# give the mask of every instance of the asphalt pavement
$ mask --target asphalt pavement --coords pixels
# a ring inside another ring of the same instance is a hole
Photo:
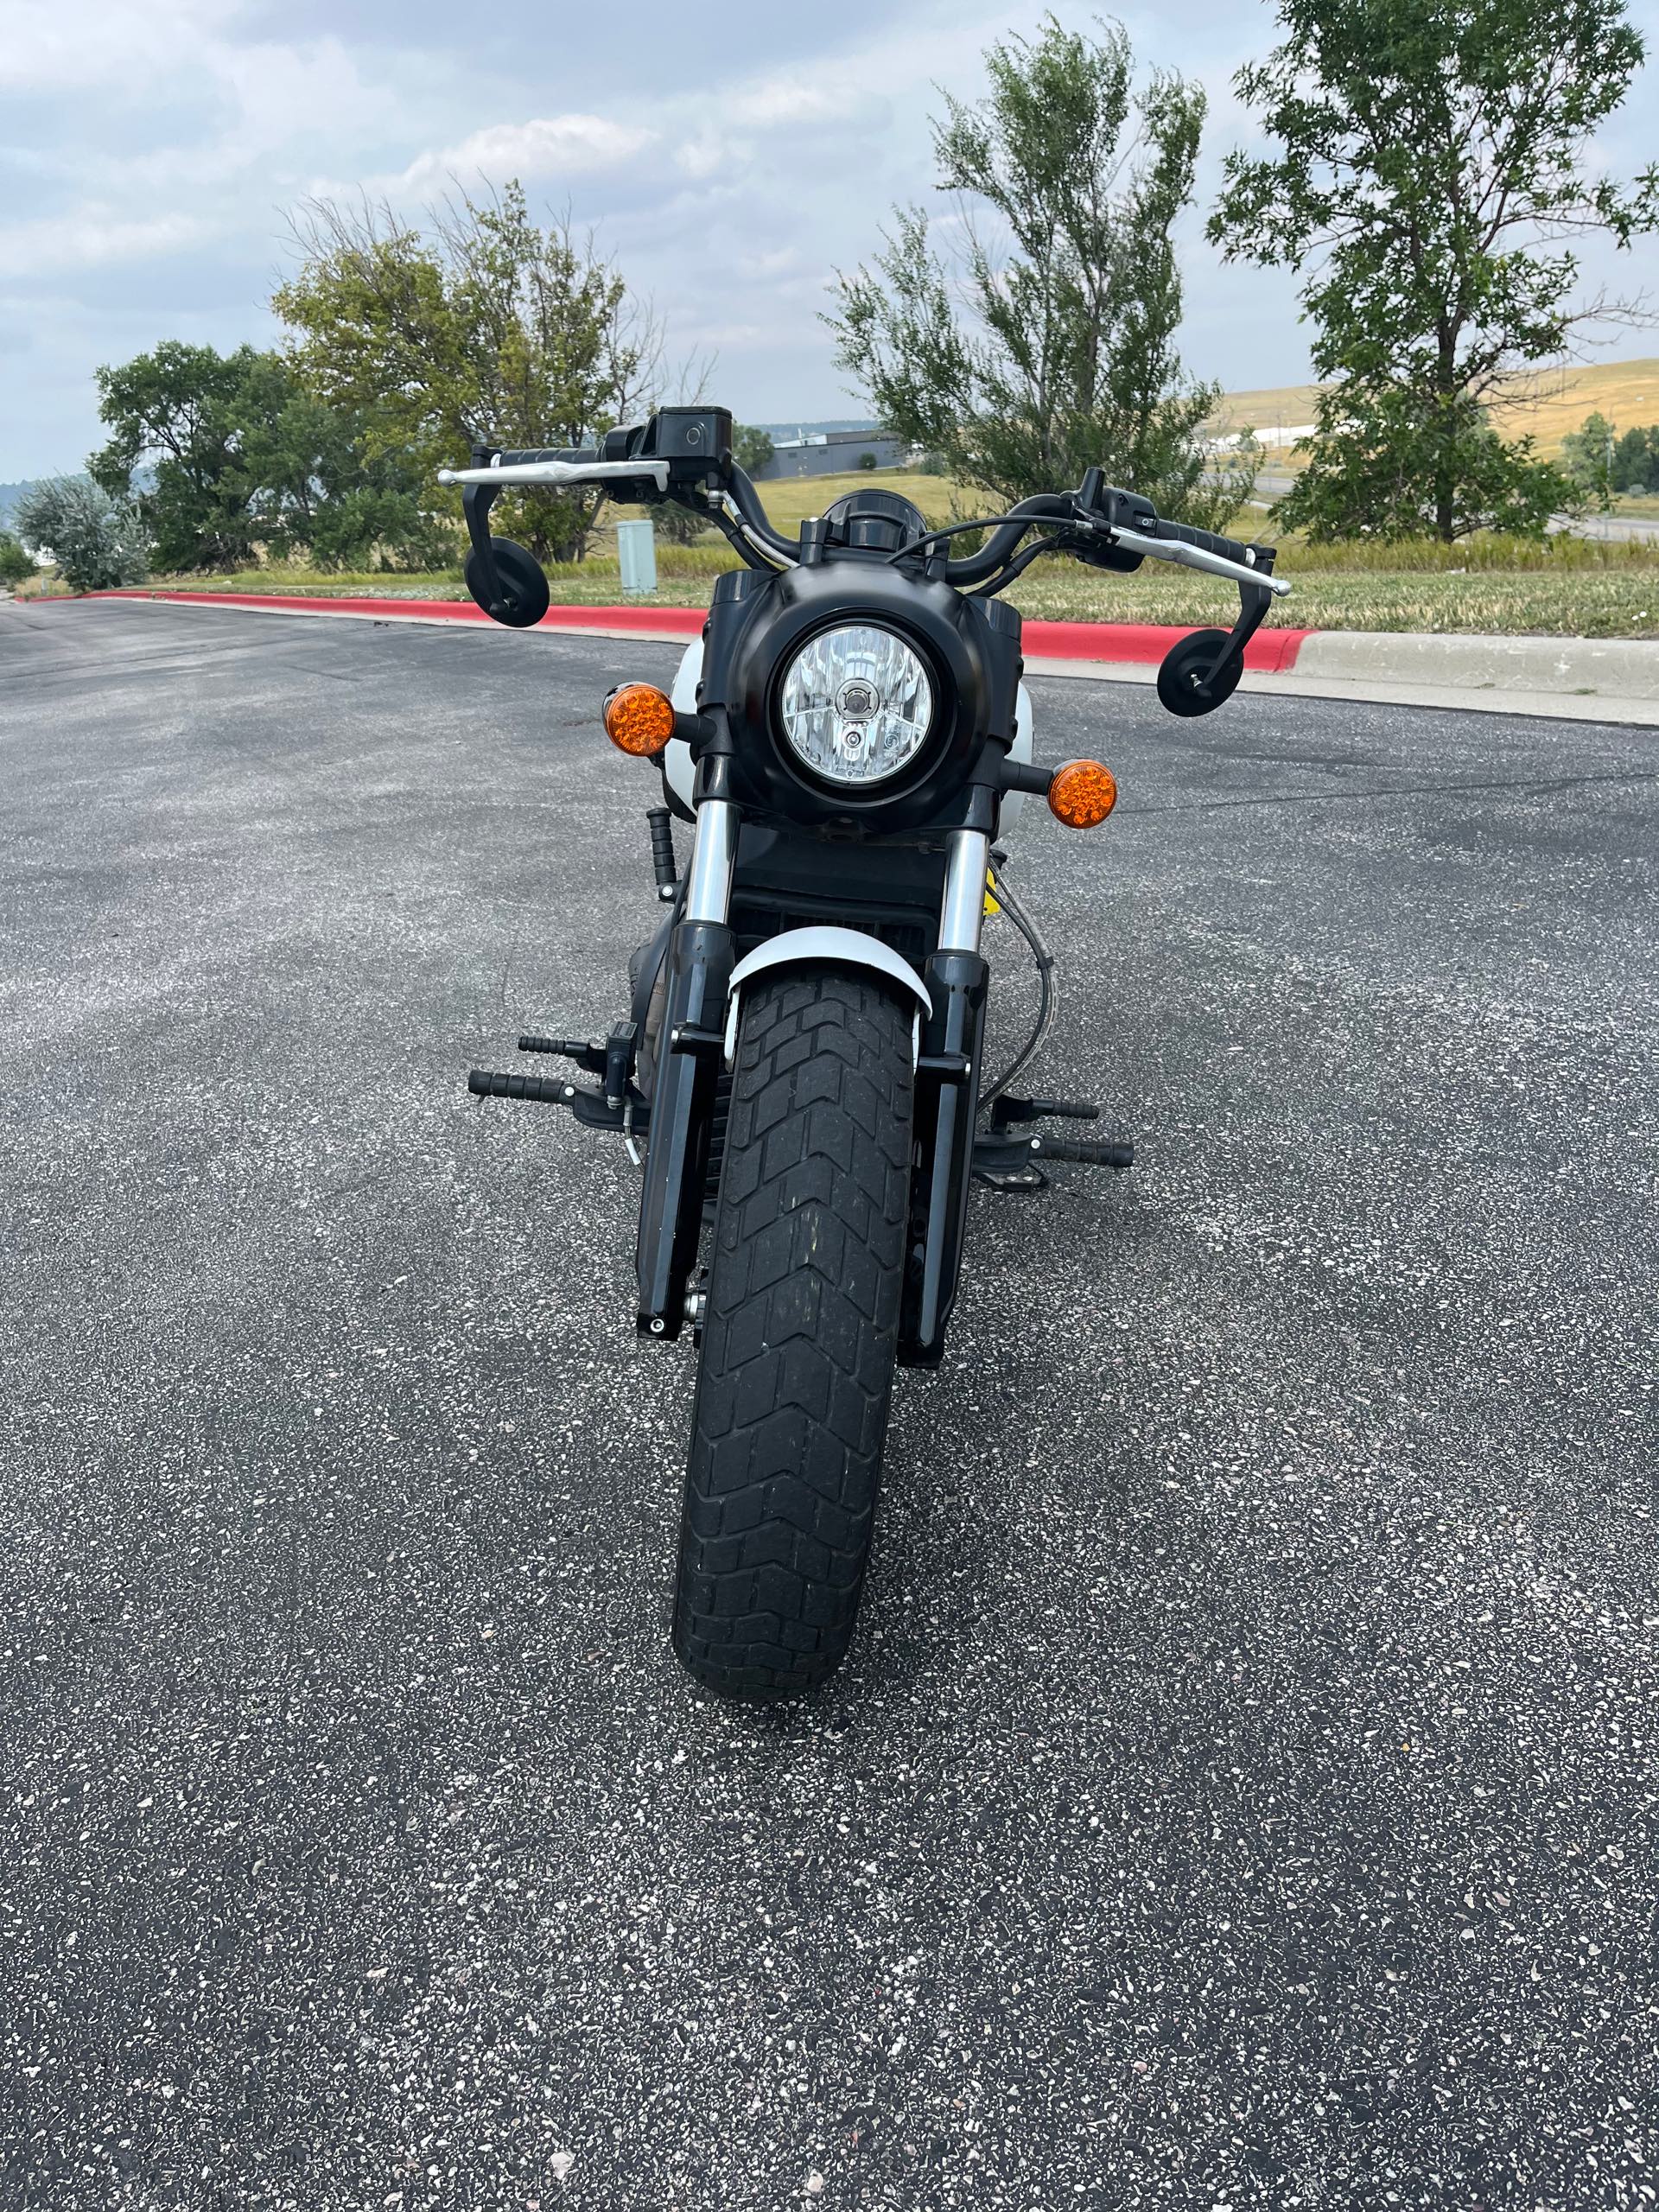
[[[632,1338],[632,1169],[558,1111],[469,1099],[468,1065],[511,1065],[519,1029],[601,1027],[653,913],[643,815],[654,779],[604,744],[595,715],[609,681],[670,671],[669,646],[105,602],[0,608],[3,1732],[0,1736],[0,2207],[760,2211],[1421,2207],[1578,2212],[1655,2202],[1659,2074],[1655,1899],[1659,1592],[1654,1521],[1656,741],[1650,731],[1257,696],[1179,724],[1137,688],[1039,680],[1039,754],[1103,757],[1123,791],[1115,819],[1081,836],[1027,813],[1013,872],[1059,955],[1061,1009],[1039,1087],[1100,1098],[1141,1147],[1132,1177],[1061,1169],[1040,1198],[976,1198],[965,1290],[943,1371],[899,1378],[872,1592],[851,1662],[826,1694],[759,1715],[695,1693],[664,1635],[693,1353]],[[1007,1036],[1031,997],[1006,923],[993,930]]]

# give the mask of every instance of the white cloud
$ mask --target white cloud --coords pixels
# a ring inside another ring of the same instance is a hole
[[[441,152],[422,153],[407,168],[399,182],[411,190],[425,189],[448,175],[480,172],[497,182],[514,175],[531,178],[587,175],[614,169],[636,158],[656,142],[657,132],[595,114],[575,112],[552,117],[486,126]]]
[[[13,226],[0,232],[0,276],[15,278],[151,259],[200,245],[216,233],[216,226],[206,219],[181,212],[125,220],[104,209],[84,208],[71,215]]]
[[[154,0],[142,6],[134,0],[76,0],[69,6],[38,5],[32,0],[0,0],[0,79],[8,92],[109,90],[135,93],[178,73],[181,64],[223,37],[241,10],[238,0]]]
[[[759,79],[721,98],[718,104],[721,124],[742,129],[766,130],[821,124],[854,124],[867,128],[880,127],[891,118],[887,102],[863,84],[816,69],[810,73],[791,73]]]

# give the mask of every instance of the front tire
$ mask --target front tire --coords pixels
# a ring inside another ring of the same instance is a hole
[[[839,1666],[853,1636],[872,1538],[898,1335],[910,1186],[912,1080],[912,1014],[878,979],[861,971],[823,967],[759,977],[743,998],[714,1236],[685,1491],[673,1628],[674,1647],[694,1677],[726,1695],[768,1700],[814,1688]]]

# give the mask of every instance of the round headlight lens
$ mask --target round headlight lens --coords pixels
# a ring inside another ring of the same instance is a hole
[[[933,713],[933,690],[925,665],[913,648],[898,632],[872,622],[828,628],[810,639],[787,664],[779,700],[781,724],[789,745],[806,766],[830,781],[853,786],[880,783],[896,774],[912,759],[928,736]]]

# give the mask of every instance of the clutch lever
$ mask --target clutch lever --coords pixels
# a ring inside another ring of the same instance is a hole
[[[510,485],[556,486],[598,483],[621,479],[637,481],[645,478],[655,483],[659,493],[666,490],[670,471],[666,461],[635,459],[622,461],[573,463],[557,461],[501,464],[461,469],[439,468],[436,478],[440,484],[499,487]]]

